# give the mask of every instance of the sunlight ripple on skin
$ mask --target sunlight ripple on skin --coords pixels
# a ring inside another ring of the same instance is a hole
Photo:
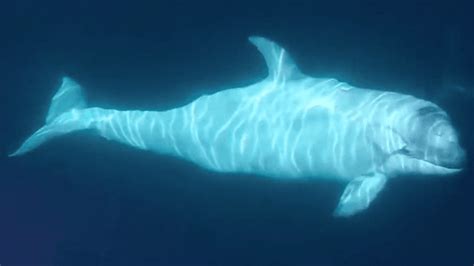
[[[64,77],[60,89],[53,98],[45,125],[26,140],[12,156],[24,154],[34,149],[51,138],[81,129],[95,129],[100,136],[138,148],[185,159],[212,171],[246,173],[275,178],[305,178],[338,180],[347,184],[334,214],[338,216],[350,216],[367,208],[383,188],[388,179],[403,175],[446,175],[458,172],[462,169],[465,158],[464,150],[460,147],[457,135],[446,112],[433,103],[407,95],[397,93],[357,88],[335,79],[315,78],[302,73],[286,51],[274,42],[261,37],[248,38],[263,55],[268,68],[268,77],[249,86],[221,91],[211,95],[205,95],[184,106],[165,111],[120,111],[86,106],[81,87],[70,78]]]

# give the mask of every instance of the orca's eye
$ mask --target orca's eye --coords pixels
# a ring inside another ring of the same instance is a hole
[[[407,146],[404,146],[403,148],[398,151],[398,153],[405,155],[410,155],[411,153],[409,149],[408,150]]]

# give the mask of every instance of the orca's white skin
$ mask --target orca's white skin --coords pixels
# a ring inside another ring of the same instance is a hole
[[[264,56],[269,72],[268,77],[257,83],[241,88],[228,89],[211,95],[205,95],[184,106],[166,111],[119,111],[87,106],[79,85],[65,76],[59,90],[53,98],[45,125],[28,138],[12,156],[25,154],[51,138],[77,130],[94,129],[100,136],[142,149],[183,158],[213,171],[247,173],[276,178],[306,178],[339,180],[347,184],[334,214],[338,216],[349,216],[367,208],[384,186],[387,179],[402,175],[446,175],[461,171],[466,155],[459,144],[457,135],[446,113],[433,103],[410,96],[397,93],[357,88],[333,79],[315,78],[302,74],[285,50],[273,42],[261,37],[248,38]]]

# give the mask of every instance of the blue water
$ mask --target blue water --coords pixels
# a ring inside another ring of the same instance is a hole
[[[439,3],[435,1],[350,1],[335,3],[309,1],[236,1],[231,3],[204,1],[76,1],[16,1],[2,4],[0,11],[0,110],[2,115],[0,173],[0,265],[470,265],[474,263],[473,194],[472,159],[464,172],[453,177],[431,178],[409,177],[391,181],[367,211],[350,219],[335,219],[331,214],[343,189],[342,185],[330,182],[276,181],[250,175],[226,175],[209,172],[183,161],[140,151],[101,139],[84,132],[57,139],[26,156],[12,159],[5,157],[28,135],[43,123],[50,99],[64,74],[82,83],[91,105],[121,109],[166,109],[187,103],[202,94],[251,83],[265,76],[265,64],[255,48],[247,42],[247,35],[260,35],[273,39],[286,47],[304,72],[318,77],[334,77],[356,86],[407,93],[436,102],[451,115],[470,158],[474,149],[471,133],[474,110],[474,21],[471,5],[466,1]]]

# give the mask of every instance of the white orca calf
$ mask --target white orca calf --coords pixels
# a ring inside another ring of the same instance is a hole
[[[347,183],[334,214],[338,216],[349,216],[367,208],[384,186],[387,179],[402,175],[445,175],[455,173],[462,169],[466,156],[458,141],[458,137],[446,113],[433,103],[403,94],[357,88],[333,79],[314,78],[303,74],[284,49],[273,42],[261,37],[248,38],[264,56],[269,72],[268,77],[257,83],[241,88],[234,88],[203,96],[184,106],[166,111],[119,111],[87,106],[82,94],[81,87],[69,78],[65,77],[59,90],[53,97],[45,125],[28,138],[12,156],[20,155],[30,151],[54,137],[78,130],[91,129],[104,138],[117,141],[142,149],[186,159],[208,169],[221,172],[240,172],[275,178],[304,178],[338,180]]]

